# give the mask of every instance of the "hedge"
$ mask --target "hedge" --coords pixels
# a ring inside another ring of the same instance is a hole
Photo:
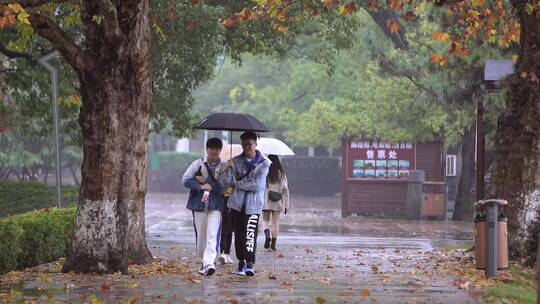
[[[43,183],[34,181],[0,181],[0,217],[12,215],[56,206],[56,191],[55,187],[50,187]],[[72,186],[63,186],[63,197],[64,207],[75,206],[78,200],[79,188]]]
[[[199,153],[186,153],[164,151],[155,153],[159,156],[156,161],[156,156],[151,156],[154,158],[152,167],[148,172],[148,184],[150,191],[173,192],[182,192],[187,191],[186,188],[181,185],[181,177],[189,165],[196,159],[203,157],[203,155]]]
[[[12,270],[21,269],[50,262],[67,255],[71,243],[71,239],[75,226],[76,208],[50,208],[0,219],[0,273],[4,273]]]
[[[282,163],[288,178],[289,187],[291,195],[314,196],[331,196],[340,192],[341,178],[340,158],[336,157],[318,157],[295,156],[291,157],[282,157]]]

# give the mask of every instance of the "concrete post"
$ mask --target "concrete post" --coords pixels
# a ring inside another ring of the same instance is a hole
[[[407,208],[407,217],[410,219],[418,219],[420,218],[423,199],[423,185],[425,181],[425,172],[422,170],[410,170],[408,178],[407,193],[407,198],[406,202]]]
[[[493,202],[488,202],[486,207],[486,235],[487,252],[486,269],[486,274],[488,278],[492,277],[496,277],[497,273],[498,263],[498,207],[497,203]]]

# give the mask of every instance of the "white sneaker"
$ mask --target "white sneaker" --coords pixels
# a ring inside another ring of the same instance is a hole
[[[203,266],[201,262],[201,266],[199,270],[198,271],[199,274],[204,275],[205,271],[204,267]]]
[[[223,253],[221,253],[218,258],[218,261],[222,264],[228,264],[228,261],[227,256],[229,256]]]
[[[234,261],[229,254],[226,254],[225,257],[226,264],[233,264],[234,262]]]

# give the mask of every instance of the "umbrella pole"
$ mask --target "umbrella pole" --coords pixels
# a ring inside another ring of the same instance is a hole
[[[230,144],[230,158],[228,159],[232,160],[232,144],[233,140],[232,135],[232,131],[230,131],[229,139],[231,140],[229,140]]]

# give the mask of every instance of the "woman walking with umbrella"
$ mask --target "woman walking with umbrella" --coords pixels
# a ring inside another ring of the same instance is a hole
[[[267,186],[265,196],[265,202],[262,215],[263,219],[263,227],[265,235],[265,239],[264,248],[276,251],[276,243],[279,230],[279,221],[281,212],[287,213],[289,206],[289,192],[287,178],[279,158],[277,155],[268,155],[271,162],[267,179]]]

